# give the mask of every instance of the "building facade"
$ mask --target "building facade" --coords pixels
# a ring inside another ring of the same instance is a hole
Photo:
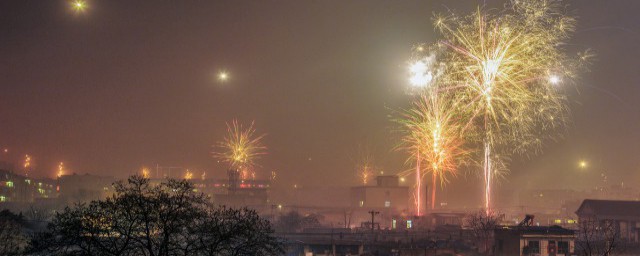
[[[399,176],[378,176],[376,180],[376,185],[372,186],[359,186],[351,188],[351,206],[354,208],[389,209],[393,209],[399,212],[408,210],[409,204],[409,191],[407,186],[399,186]]]
[[[597,225],[611,227],[615,229],[615,231],[623,241],[633,243],[638,243],[640,235],[640,201],[599,200],[589,199],[585,199],[576,212],[578,216],[578,223],[581,225],[590,223],[594,223]]]
[[[495,241],[494,246],[494,255],[499,256],[529,255],[536,256],[557,256],[574,255],[575,251],[575,231],[563,228],[559,226],[502,226],[495,229],[494,237]]]

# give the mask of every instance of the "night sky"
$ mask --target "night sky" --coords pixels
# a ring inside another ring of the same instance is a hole
[[[254,120],[257,131],[264,134],[268,152],[259,162],[258,177],[267,177],[272,170],[279,172],[277,186],[344,186],[356,184],[355,161],[359,145],[370,147],[386,175],[406,168],[403,154],[392,150],[398,139],[390,119],[394,110],[407,106],[412,96],[407,95],[407,66],[413,44],[435,42],[437,36],[431,22],[432,14],[450,9],[461,12],[473,11],[482,1],[121,1],[88,1],[89,7],[83,14],[73,13],[67,1],[13,0],[0,2],[0,146],[11,150],[1,158],[19,162],[25,153],[32,155],[36,165],[34,176],[53,176],[58,162],[64,161],[70,171],[124,177],[139,170],[143,166],[182,166],[222,178],[226,166],[211,158],[211,145],[222,139],[226,132],[225,123],[235,118],[248,125]],[[514,159],[510,176],[500,184],[507,187],[576,187],[597,184],[603,172],[611,183],[640,184],[640,0],[576,0],[566,2],[570,11],[578,17],[578,29],[567,50],[572,53],[589,47],[598,55],[590,70],[568,90],[572,113],[571,125],[561,140],[546,145],[541,155]],[[469,183],[480,186],[480,178],[470,177],[456,179],[447,189],[452,193],[464,192]],[[230,80],[223,84],[215,79],[220,70],[229,71]],[[588,168],[581,170],[577,165],[580,160],[588,161]],[[500,6],[504,1],[486,1],[488,6]]]

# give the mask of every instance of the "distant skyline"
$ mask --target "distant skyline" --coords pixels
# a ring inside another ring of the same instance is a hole
[[[9,154],[0,153],[0,160],[22,161],[25,154],[29,154],[37,172],[32,175],[53,177],[59,162],[64,162],[68,171],[122,177],[140,170],[142,166],[183,166],[199,173],[206,170],[207,176],[224,178],[226,166],[211,157],[212,145],[225,137],[226,123],[236,119],[247,125],[254,121],[257,133],[265,133],[264,142],[268,153],[258,160],[257,177],[268,178],[273,170],[277,172],[277,186],[345,186],[358,184],[355,163],[360,145],[368,145],[385,174],[394,174],[405,168],[403,152],[392,151],[398,140],[391,118],[395,111],[409,105],[407,67],[412,45],[433,42],[438,39],[431,22],[432,14],[452,10],[469,12],[486,2],[488,7],[502,5],[504,1],[189,1],[88,1],[85,13],[73,13],[67,1],[14,0],[0,2],[0,149],[9,148]],[[640,185],[640,50],[640,19],[637,14],[640,2],[632,0],[618,1],[573,0],[565,2],[578,19],[577,32],[567,50],[590,48],[596,55],[595,62],[568,91],[571,110],[571,121],[564,138],[546,145],[540,155],[513,159],[510,176],[500,184],[505,188],[564,187],[580,188],[598,183],[604,172],[609,184]],[[475,195],[469,187],[481,185],[480,177],[469,175],[453,180],[447,190],[450,195]],[[222,83],[217,77],[223,70],[229,78]],[[581,169],[582,160],[589,164]]]

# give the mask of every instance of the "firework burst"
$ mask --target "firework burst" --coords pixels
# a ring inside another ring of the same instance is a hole
[[[468,161],[469,151],[466,147],[462,135],[462,124],[458,110],[459,104],[445,94],[425,93],[414,103],[412,108],[404,112],[403,117],[400,121],[403,129],[403,140],[400,148],[408,152],[411,157],[408,161],[416,164],[416,170],[405,171],[404,176],[415,171],[416,181],[414,196],[417,215],[420,215],[420,207],[421,183],[425,176],[430,174],[432,178],[431,193],[431,209],[435,208],[435,199],[437,183],[443,186],[448,182],[450,178],[456,176],[458,168]]]
[[[374,177],[376,167],[375,166],[373,155],[369,151],[365,149],[366,150],[361,149],[359,154],[359,158],[356,164],[356,169],[357,175],[363,185],[365,186],[369,184],[371,179]]]
[[[26,170],[31,167],[31,163],[32,159],[30,155],[26,154],[24,159],[23,168]]]
[[[539,151],[543,142],[559,133],[553,131],[564,127],[567,114],[566,99],[557,85],[574,77],[574,71],[582,57],[574,61],[566,55],[562,47],[575,27],[575,19],[563,15],[559,1],[514,1],[499,12],[492,12],[479,9],[473,14],[465,16],[434,17],[434,24],[444,38],[433,47],[439,51],[438,57],[445,70],[431,92],[438,94],[445,93],[454,97],[460,106],[460,115],[466,117],[462,129],[466,139],[480,149],[476,158],[483,168],[485,204],[487,210],[491,209],[491,184],[495,177],[504,173],[507,157],[514,153],[525,154]]]
[[[187,169],[185,173],[184,178],[186,180],[191,180],[193,177],[194,173],[192,172],[188,169]]]
[[[146,167],[142,167],[141,172],[142,177],[146,179],[149,179],[150,177],[150,170]]]
[[[65,174],[66,170],[63,162],[61,162],[58,164],[57,171],[57,178],[59,178],[63,176]]]
[[[371,166],[364,164],[358,167],[359,177],[361,179],[362,185],[367,185],[372,177],[374,173],[373,172]]]
[[[257,135],[256,136],[253,121],[249,127],[245,128],[235,120],[230,123],[227,123],[227,136],[217,146],[218,151],[213,151],[213,156],[224,162],[228,163],[230,168],[244,173],[254,168],[256,164],[255,162],[261,155],[265,154],[266,147],[262,146],[262,140],[265,135]]]

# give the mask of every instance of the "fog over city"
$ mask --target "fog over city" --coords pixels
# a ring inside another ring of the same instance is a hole
[[[110,197],[115,190],[111,183],[137,174],[156,185],[169,178],[188,181],[220,205],[257,206],[257,213],[275,223],[278,211],[323,215],[318,225],[351,228],[344,217],[331,216],[340,209],[360,209],[351,225],[395,229],[397,213],[404,217],[436,213],[501,212],[511,224],[522,221],[526,214],[549,215],[541,224],[570,224],[584,199],[640,201],[640,38],[640,2],[630,0],[612,1],[585,0],[379,1],[237,1],[11,0],[0,2],[0,182],[0,208],[18,212],[40,198],[67,198],[55,206]],[[387,191],[379,205],[368,208],[367,187],[403,187],[396,193]],[[383,213],[386,224],[371,220],[375,207],[393,208],[396,213]],[[21,194],[11,190],[15,183],[28,181],[26,187],[45,184]],[[235,190],[256,189],[245,199]],[[103,189],[94,195],[83,185]]]

